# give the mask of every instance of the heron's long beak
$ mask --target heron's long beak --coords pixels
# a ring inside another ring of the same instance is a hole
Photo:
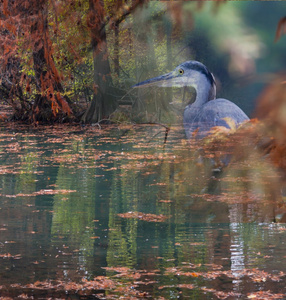
[[[143,81],[134,85],[133,88],[151,86],[166,87],[170,87],[174,85],[173,78],[174,80],[174,77],[173,72],[172,72],[156,77]]]

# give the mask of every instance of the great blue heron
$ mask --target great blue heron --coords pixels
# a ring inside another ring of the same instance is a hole
[[[152,86],[167,87],[182,87],[191,86],[195,88],[196,92],[196,98],[194,102],[185,107],[183,119],[185,131],[187,138],[191,138],[195,134],[196,138],[201,138],[207,135],[213,127],[218,126],[230,127],[226,118],[230,118],[235,122],[236,126],[249,119],[245,113],[236,105],[228,100],[220,98],[216,100],[216,86],[214,77],[206,67],[206,66],[199,62],[195,61],[186,61],[169,73],[137,83],[134,87]]]

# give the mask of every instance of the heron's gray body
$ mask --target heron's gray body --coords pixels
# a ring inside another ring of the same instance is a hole
[[[214,77],[202,63],[195,61],[187,61],[175,68],[172,72],[138,83],[133,87],[147,86],[176,87],[180,87],[191,86],[195,88],[196,92],[196,98],[194,103],[187,105],[184,111],[184,115],[183,119],[186,135],[189,139],[194,136],[197,138],[201,138],[207,135],[214,126],[223,126],[229,129],[229,126],[225,118],[232,119],[235,124],[238,125],[249,119],[245,113],[236,105],[231,101],[224,99],[216,99],[216,87]]]
[[[229,118],[233,120],[237,126],[248,119],[247,115],[236,105],[230,101],[226,99],[218,98],[220,99],[214,99],[207,102],[200,107],[196,107],[192,103],[185,107],[184,114],[184,126],[186,135],[189,140],[193,136],[201,138],[207,135],[213,127],[218,126],[223,126],[227,128],[231,128],[227,122],[226,118]]]

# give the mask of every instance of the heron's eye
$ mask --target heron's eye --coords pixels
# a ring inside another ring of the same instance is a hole
[[[184,74],[184,70],[183,69],[179,69],[179,71],[178,71],[180,75],[183,75]]]

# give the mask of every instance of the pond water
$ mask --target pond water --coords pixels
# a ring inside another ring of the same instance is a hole
[[[274,168],[252,148],[239,149],[239,153],[248,153],[242,158],[238,158],[222,171],[215,170],[210,158],[203,158],[185,141],[183,131],[179,126],[170,130],[166,145],[164,143],[165,129],[159,126],[93,127],[60,126],[31,129],[14,126],[0,127],[0,173],[1,177],[0,236],[0,297],[7,299],[270,299],[286,299],[286,227],[284,223],[284,187]]]

